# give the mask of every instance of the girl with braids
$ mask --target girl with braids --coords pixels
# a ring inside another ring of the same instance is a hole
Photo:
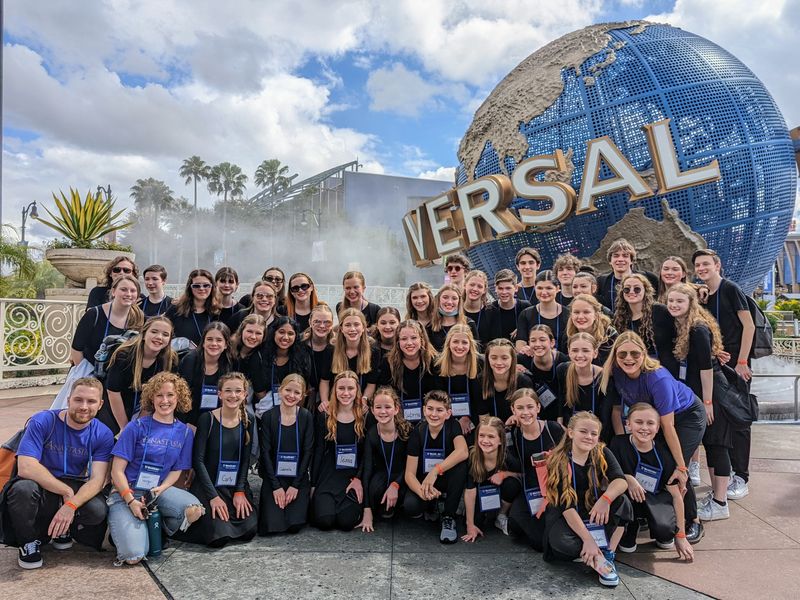
[[[262,280],[255,283],[252,289],[252,293],[250,297],[253,300],[249,306],[238,311],[229,320],[229,326],[233,331],[237,330],[242,321],[249,315],[260,315],[265,321],[268,327],[276,317],[277,296],[274,287],[268,282]]]
[[[465,278],[462,302],[465,316],[475,322],[478,333],[478,339],[482,347],[492,339],[492,323],[490,303],[488,293],[489,287],[488,278],[482,270],[473,270],[468,272]]]
[[[458,421],[463,435],[468,436],[474,428],[473,422],[472,407],[478,398],[482,398],[481,377],[481,366],[476,343],[468,326],[463,324],[456,324],[451,327],[447,335],[443,352],[438,357],[435,364],[439,372],[439,380],[434,389],[446,390],[452,414]]]
[[[388,386],[381,386],[376,392],[371,404],[371,410],[377,424],[370,428],[366,436],[364,454],[363,482],[365,495],[363,517],[358,526],[365,532],[374,532],[374,513],[377,512],[384,519],[392,518],[397,507],[402,505],[406,490],[404,479],[408,438],[412,427],[410,423],[403,418],[400,399],[395,390]]]
[[[668,308],[675,320],[677,331],[674,353],[675,358],[680,361],[679,378],[703,401],[707,426],[703,439],[712,487],[712,493],[702,501],[698,511],[700,519],[706,521],[728,518],[727,489],[731,472],[730,453],[733,443],[731,426],[720,407],[714,393],[715,374],[722,376],[716,356],[723,351],[722,335],[716,320],[711,313],[701,307],[695,289],[687,284],[680,283],[671,288],[668,295]],[[696,468],[699,479],[699,463]],[[690,462],[690,476],[693,467]]]
[[[208,324],[203,332],[200,347],[187,353],[180,362],[179,373],[186,381],[191,391],[192,406],[188,413],[179,413],[179,419],[190,425],[195,430],[200,414],[217,408],[219,404],[217,385],[220,377],[232,370],[233,361],[231,351],[230,331],[224,323],[215,321]]]
[[[358,377],[359,387],[365,398],[365,403],[372,395],[380,379],[380,359],[379,350],[370,343],[370,338],[367,332],[367,320],[362,312],[354,308],[347,308],[339,313],[339,327],[334,348],[331,367],[331,373],[335,375],[347,371],[355,372]]]
[[[557,421],[563,425],[567,423],[575,413],[583,411],[589,412],[598,417],[602,424],[601,441],[608,442],[613,438],[614,432],[611,421],[611,407],[600,387],[602,368],[592,363],[597,357],[597,341],[587,333],[576,333],[568,339],[569,362],[559,366],[556,371],[558,382],[560,414]]]
[[[513,499],[509,513],[509,528],[512,533],[523,538],[537,551],[542,551],[545,520],[542,515],[543,496],[536,471],[533,464],[534,457],[541,458],[561,441],[564,430],[557,422],[539,419],[541,408],[540,399],[532,388],[520,388],[510,398],[511,408],[515,417],[516,425],[511,432],[511,444],[508,449],[510,463],[518,466],[521,475],[520,479],[507,479],[512,488],[510,495]]]
[[[590,334],[598,343],[597,349],[598,353],[594,363],[602,366],[608,356],[618,333],[611,324],[611,319],[604,314],[602,304],[593,296],[586,294],[579,294],[574,297],[570,307],[570,315],[566,331],[568,339],[576,333],[582,332]]]
[[[264,343],[266,335],[266,322],[262,316],[255,314],[250,314],[243,319],[232,338],[232,355],[234,362],[234,369],[244,374],[249,383],[247,404],[252,406],[266,394],[268,386],[267,375],[267,358]]]
[[[140,398],[143,385],[158,372],[176,370],[178,365],[177,355],[170,347],[173,329],[172,324],[165,316],[152,317],[144,324],[141,334],[120,345],[110,359],[105,385],[109,401],[103,404],[97,416],[100,421],[104,423],[116,434],[140,411]]]
[[[362,519],[363,488],[361,480],[365,432],[365,418],[358,374],[345,370],[335,377],[327,413],[316,413],[314,461],[312,471],[312,523],[321,530],[338,529],[344,531],[352,530]]]
[[[363,313],[368,326],[374,325],[377,319],[377,312],[381,309],[378,305],[368,301],[364,295],[366,288],[365,278],[362,272],[356,271],[349,271],[344,274],[342,283],[344,293],[341,301],[336,305],[337,315],[341,315],[342,311],[349,308],[354,308]]]
[[[303,333],[303,341],[310,350],[311,365],[311,373],[308,381],[309,391],[309,400],[308,409],[313,413],[315,409],[323,411],[327,409],[330,387],[332,361],[334,348],[332,343],[334,339],[333,326],[333,312],[327,304],[321,303],[315,306],[310,315],[310,327]]]
[[[172,304],[167,310],[165,314],[174,324],[174,337],[178,338],[182,337],[190,340],[196,345],[200,344],[202,334],[207,325],[219,319],[219,309],[215,300],[214,280],[210,272],[204,269],[195,269],[189,273],[183,294],[178,298],[174,299]]]
[[[645,343],[651,357],[657,358],[675,377],[677,374],[677,365],[672,352],[675,336],[674,320],[664,304],[655,303],[653,287],[644,275],[636,273],[622,277],[619,288],[620,294],[616,303],[613,324],[618,333],[629,330],[638,333]]]
[[[536,390],[542,409],[542,419],[556,421],[560,413],[561,402],[555,402],[561,395],[560,384],[557,374],[558,368],[568,361],[568,357],[556,349],[556,340],[549,325],[542,324],[531,327],[528,337],[528,354],[519,354],[518,359],[519,363],[529,371],[532,382],[532,387]]]
[[[190,490],[205,506],[205,515],[180,539],[218,548],[233,540],[247,541],[253,538],[256,532],[258,520],[254,507],[254,498],[247,479],[252,446],[256,432],[255,422],[249,418],[246,408],[246,397],[249,384],[244,375],[238,372],[229,372],[218,378],[217,387],[221,406],[214,410],[200,414],[193,449],[193,466],[195,474]]]
[[[278,408],[263,414],[260,421],[260,474],[263,480],[259,509],[259,535],[284,532],[297,533],[306,525],[310,494],[309,466],[313,457],[314,437],[314,414],[301,406],[306,394],[305,380],[297,374],[289,374],[282,380],[279,391],[281,400]]]
[[[297,322],[299,331],[304,332],[308,329],[312,310],[320,302],[318,298],[314,283],[310,276],[304,273],[300,272],[292,275],[288,281],[289,288],[289,293],[286,298],[286,314]]]
[[[456,325],[468,325],[472,332],[473,338],[477,339],[477,330],[474,322],[464,315],[460,288],[453,284],[445,284],[439,290],[434,299],[434,309],[431,321],[426,327],[426,331],[429,340],[437,352],[441,352],[444,346],[446,337],[450,329]]]
[[[279,385],[289,373],[298,374],[307,382],[311,369],[308,347],[303,343],[295,321],[287,316],[279,316],[268,329],[266,342],[268,387],[266,396],[260,400],[256,406],[256,413],[258,417],[280,403]]]
[[[495,515],[494,525],[508,536],[508,513],[515,493],[519,488],[519,484],[513,485],[514,475],[520,472],[521,468],[506,456],[506,438],[504,422],[495,416],[482,416],[475,431],[475,444],[470,450],[468,462],[468,474],[464,494],[467,533],[461,537],[464,542],[475,542],[479,536],[485,535],[480,527],[486,528],[486,523]]]
[[[486,415],[499,418],[504,424],[512,415],[508,400],[518,388],[532,387],[533,383],[528,375],[517,372],[517,359],[513,344],[507,338],[498,338],[489,342],[485,350],[485,366],[483,370],[482,385],[482,395],[476,398],[472,398],[471,409],[473,423],[477,425],[478,417]]]
[[[383,307],[378,311],[376,324],[369,329],[370,336],[374,342],[374,346],[378,348],[381,360],[385,359],[384,358],[393,347],[398,327],[400,323],[400,313],[395,307]]]
[[[599,439],[601,424],[596,415],[583,411],[572,416],[567,427],[566,434],[547,460],[547,481],[546,500],[548,504],[544,541],[544,559],[548,561],[581,559],[585,564],[598,571],[600,584],[610,587],[618,585],[619,581],[614,560],[617,547],[627,524],[633,519],[632,507],[625,493],[628,487],[625,477],[614,455]]]
[[[434,299],[430,285],[424,282],[415,282],[409,288],[406,297],[406,307],[405,320],[415,320],[426,327],[431,321],[434,308]]]
[[[427,338],[424,327],[416,320],[407,320],[400,323],[393,347],[386,359],[386,368],[390,374],[392,386],[398,393],[402,414],[405,420],[415,423],[422,419],[422,401],[428,391],[435,389],[437,382],[434,364],[436,355]]]
[[[219,311],[219,320],[225,323],[233,332],[237,329],[238,323],[232,324],[231,319],[242,307],[234,297],[239,285],[239,276],[235,269],[231,267],[221,267],[215,274],[214,278],[215,292],[215,298]]]

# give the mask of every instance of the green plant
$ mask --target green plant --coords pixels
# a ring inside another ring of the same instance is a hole
[[[770,324],[773,334],[776,334],[779,321],[779,318],[775,314],[769,313],[765,313],[765,315]]]
[[[775,304],[775,310],[780,311],[791,311],[796,319],[800,319],[800,300],[795,300],[786,299],[780,300]]]
[[[45,207],[53,222],[42,219],[37,220],[66,237],[74,248],[95,248],[100,247],[100,239],[107,234],[129,227],[132,223],[117,221],[125,209],[114,212],[115,201],[111,198],[102,199],[102,193],[92,194],[89,190],[83,202],[78,190],[70,188],[70,196],[68,200],[61,190],[61,198],[52,193],[59,214],[55,215]]]

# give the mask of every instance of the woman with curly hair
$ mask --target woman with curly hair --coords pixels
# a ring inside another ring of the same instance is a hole
[[[178,298],[174,299],[172,304],[167,310],[165,314],[173,323],[175,329],[174,338],[187,338],[195,344],[199,344],[204,330],[209,323],[219,320],[219,308],[215,299],[214,279],[211,273],[204,269],[195,269],[189,273],[183,294]]]
[[[149,539],[147,523],[148,509],[145,498],[157,507],[162,516],[163,529],[169,535],[186,530],[204,514],[204,508],[198,499],[188,491],[174,487],[184,471],[192,468],[192,450],[194,435],[189,427],[176,418],[176,411],[187,412],[191,407],[191,397],[188,385],[180,376],[169,372],[163,372],[156,375],[145,384],[142,393],[142,411],[149,414],[129,423],[122,431],[112,452],[114,456],[111,469],[113,489],[109,498],[109,529],[115,543],[118,563],[138,564],[149,551]]]

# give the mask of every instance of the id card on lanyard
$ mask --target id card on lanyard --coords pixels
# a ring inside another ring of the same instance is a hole
[[[522,482],[524,489],[526,500],[531,517],[535,517],[543,504],[544,500],[541,490],[537,487],[525,487],[527,481],[526,468],[526,463],[528,462],[525,458],[525,441],[522,429],[519,429],[520,446],[519,450],[519,454],[522,464]],[[541,453],[545,453],[543,442],[544,428],[540,423],[539,428],[540,430],[539,437]]]
[[[206,385],[204,375],[201,390],[201,397],[200,410],[202,411],[215,410],[218,406],[219,400],[216,386],[212,385]]]
[[[278,439],[276,451],[276,475],[279,477],[289,477],[293,478],[297,477],[300,451],[299,437],[298,410],[295,415],[295,437],[296,445],[295,452],[288,452],[282,451],[281,443],[282,439],[282,425],[280,416],[278,419]]]
[[[478,493],[480,509],[481,512],[486,512],[500,509],[501,504],[500,491],[499,486],[493,485],[478,486]]]
[[[453,416],[460,417],[467,416],[469,418],[470,414],[469,381],[466,375],[463,375],[466,381],[467,393],[461,394],[451,394],[451,377],[448,375],[448,393],[451,399],[451,407]]]
[[[142,461],[134,487],[138,490],[149,490],[156,487],[160,484],[167,456],[171,448],[175,429],[176,429],[176,421],[174,421],[170,429],[170,434],[165,447],[164,460],[161,465],[152,461],[147,462],[147,453],[148,445],[151,435],[153,421],[151,417],[148,427],[146,436],[143,442],[143,450]]]
[[[592,523],[588,520],[584,520],[583,523],[596,543],[599,548],[604,549],[608,548],[608,542],[604,526],[599,524]],[[570,454],[572,482],[572,485],[578,498],[582,497],[578,493],[576,485],[575,469],[575,465]],[[598,496],[597,489],[595,485],[594,490],[594,495],[597,502]]]
[[[637,456],[637,463],[635,475],[635,479],[642,487],[645,491],[655,494],[658,490],[658,486],[663,470],[663,464],[656,448],[655,443],[653,443],[653,451],[658,462],[659,466],[657,467],[642,463],[640,454],[631,438],[630,442]]]
[[[235,487],[241,461],[242,430],[243,426],[240,420],[238,427],[238,442],[237,447],[238,455],[236,461],[223,461],[223,427],[220,414],[219,429],[219,455],[217,477],[215,485],[218,487]]]
[[[552,402],[556,400],[556,396],[547,384],[539,384],[535,385],[535,389],[540,401],[542,408],[547,408]]]
[[[336,443],[335,442],[336,455],[336,470],[353,469],[357,468],[357,444],[342,444],[338,443],[338,439],[339,431],[337,426]]]
[[[434,470],[436,466],[443,462],[445,458],[446,446],[445,432],[446,422],[440,431],[440,435],[442,438],[442,445],[441,449],[428,448],[427,443],[429,435],[429,430],[426,424],[424,435],[423,456],[423,468],[425,473],[428,473]]]
[[[422,377],[420,376],[418,380],[418,396],[415,398],[406,398],[402,389],[401,392],[401,404],[403,411],[403,415],[406,420],[412,422],[416,422],[422,420]]]

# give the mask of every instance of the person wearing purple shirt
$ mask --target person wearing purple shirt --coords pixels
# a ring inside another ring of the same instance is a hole
[[[102,384],[95,378],[82,378],[74,381],[65,410],[45,410],[34,415],[29,419],[17,451],[17,472],[0,495],[0,542],[19,546],[18,565],[26,570],[42,567],[41,541],[51,539],[56,550],[66,550],[73,545],[73,535],[79,542],[99,549],[104,539],[107,510],[102,491],[114,442],[113,435],[106,426],[95,418],[102,404]]]
[[[187,383],[179,376],[170,372],[163,372],[156,375],[143,386],[141,401],[142,412],[153,414],[129,423],[123,430],[112,452],[114,456],[111,473],[114,489],[109,498],[109,528],[117,549],[117,563],[137,564],[149,551],[146,495],[152,509],[155,504],[162,516],[163,528],[169,536],[178,531],[184,531],[204,514],[204,508],[198,499],[188,491],[174,487],[183,471],[192,467],[193,432],[185,424],[175,418],[175,411],[186,412],[191,408],[191,397]]]
[[[638,402],[643,402],[653,406],[659,412],[662,435],[677,466],[668,481],[677,481],[681,492],[685,490],[686,524],[686,536],[689,543],[695,543],[703,537],[703,529],[698,519],[693,485],[688,485],[688,461],[702,440],[706,425],[705,410],[701,402],[687,386],[673,377],[659,362],[648,355],[647,348],[641,337],[633,331],[626,331],[617,338],[603,368],[601,389],[613,406],[612,421],[615,433],[619,435],[624,433],[622,418],[623,406],[629,407]]]

